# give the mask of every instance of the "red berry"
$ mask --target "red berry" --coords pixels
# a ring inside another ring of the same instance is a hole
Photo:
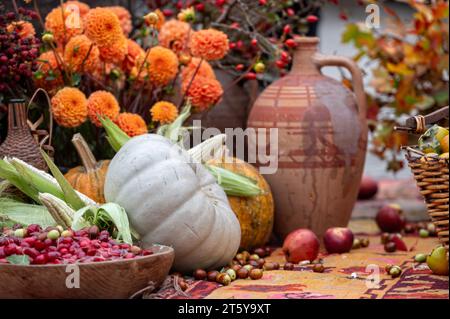
[[[33,263],[36,264],[45,264],[47,261],[47,259],[46,255],[42,254],[41,254],[37,256],[35,256],[37,257],[33,259]]]
[[[257,79],[256,73],[252,72],[248,72],[245,76],[246,79],[249,80],[253,80]]]
[[[267,4],[267,0],[259,0],[259,5],[262,5],[263,6]]]
[[[195,9],[200,12],[203,12],[205,8],[205,7],[204,3],[197,3],[199,4],[195,5]]]
[[[230,42],[229,44],[229,48],[232,50],[236,48],[236,43],[234,42]]]
[[[285,62],[281,60],[277,60],[276,62],[276,66],[281,69],[285,68],[286,66]]]
[[[295,15],[295,11],[291,8],[288,8],[286,11],[287,15],[290,17]]]
[[[348,17],[346,13],[345,12],[341,12],[339,15],[340,19],[346,21],[348,20]]]
[[[240,64],[236,65],[235,69],[238,71],[242,71],[244,69],[244,65],[243,64]]]
[[[287,39],[285,42],[285,45],[290,48],[295,48],[297,45],[295,41],[296,40],[291,39]]]
[[[308,15],[306,19],[308,23],[314,23],[318,22],[319,18],[317,16],[313,15]]]
[[[17,250],[17,245],[13,243],[11,243],[7,245],[4,248],[4,253],[7,257],[8,256],[16,254]]]
[[[289,62],[290,58],[290,56],[286,51],[282,51],[280,55],[281,60],[284,62]]]
[[[255,47],[258,46],[258,40],[256,39],[252,39],[251,41],[251,45]]]
[[[288,24],[284,26],[283,30],[284,34],[288,34],[290,33],[292,29],[290,25]]]

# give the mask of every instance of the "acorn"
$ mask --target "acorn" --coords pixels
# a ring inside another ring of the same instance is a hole
[[[213,271],[209,271],[207,274],[207,280],[211,282],[215,282],[216,280],[216,278],[219,274],[219,272],[214,270]]]
[[[208,276],[207,272],[205,270],[201,269],[198,269],[194,271],[193,276],[196,280],[205,280]]]
[[[387,252],[391,253],[396,251],[397,249],[397,247],[395,243],[393,242],[389,242],[384,245],[384,250]]]
[[[226,273],[219,273],[216,278],[216,282],[225,286],[228,286],[232,281],[231,277]]]
[[[368,238],[364,238],[360,240],[361,246],[361,247],[366,248],[370,245],[370,240]]]
[[[357,238],[355,238],[353,242],[352,249],[357,249],[361,248],[361,241]]]
[[[225,273],[229,275],[232,281],[236,280],[237,275],[236,272],[232,269],[227,269]]]
[[[398,266],[392,266],[389,271],[389,275],[390,274],[392,278],[396,278],[400,276],[402,272],[401,268]]]
[[[284,264],[283,269],[289,271],[295,270],[293,269],[295,268],[293,263],[288,262]]]
[[[326,268],[322,265],[324,264],[319,263],[318,264],[314,264],[313,268],[313,272],[319,273],[323,273],[325,269]]]
[[[252,269],[249,274],[249,275],[252,280],[257,280],[262,278],[263,276],[263,270],[259,269]]]
[[[258,248],[254,250],[254,254],[258,255],[261,259],[262,258],[266,257],[266,253],[265,249],[261,248]]]
[[[237,278],[242,279],[247,279],[249,275],[249,270],[246,269],[246,268],[242,268],[237,271]]]
[[[243,268],[248,270],[249,272],[255,268],[251,265],[247,264],[248,265],[244,265]]]
[[[394,266],[392,264],[387,264],[385,267],[386,274],[387,272],[389,275],[390,269]]]

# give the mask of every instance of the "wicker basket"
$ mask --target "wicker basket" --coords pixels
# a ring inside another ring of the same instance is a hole
[[[448,249],[449,245],[449,160],[436,157],[429,157],[413,148],[406,148],[407,153],[406,158],[422,195],[426,201],[428,213],[432,221],[436,227],[438,237],[441,243]]]
[[[46,170],[47,166],[40,152],[40,148],[32,134],[27,122],[26,106],[25,105],[24,100],[18,99],[16,100],[11,100],[8,106],[8,134],[4,142],[0,147],[0,157],[9,156],[14,156],[42,170]]]

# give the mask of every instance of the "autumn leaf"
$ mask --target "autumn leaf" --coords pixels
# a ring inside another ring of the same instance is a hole
[[[403,62],[396,64],[391,63],[387,63],[387,68],[389,72],[394,73],[405,76],[409,76],[414,74],[414,72]]]

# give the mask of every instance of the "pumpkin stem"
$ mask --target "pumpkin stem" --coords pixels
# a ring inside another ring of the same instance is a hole
[[[87,143],[83,137],[80,133],[75,133],[72,139],[72,142],[75,147],[84,167],[87,171],[91,171],[95,170],[97,166],[97,162]]]

